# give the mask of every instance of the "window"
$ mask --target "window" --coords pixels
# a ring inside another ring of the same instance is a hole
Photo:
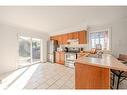
[[[31,64],[31,41],[30,37],[24,37],[20,36],[19,39],[19,64],[17,65],[22,66],[23,66]]]
[[[107,31],[102,31],[98,32],[90,32],[89,34],[89,38],[90,48],[96,48],[96,45],[99,44],[101,45],[103,51],[104,50],[109,50],[109,32]]]

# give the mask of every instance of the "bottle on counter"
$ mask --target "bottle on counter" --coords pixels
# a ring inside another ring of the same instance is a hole
[[[83,53],[84,52],[82,47],[80,50],[80,53]]]

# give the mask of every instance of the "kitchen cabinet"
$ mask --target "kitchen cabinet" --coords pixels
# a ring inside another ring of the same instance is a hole
[[[54,40],[54,37],[52,36],[50,36],[50,40]]]
[[[73,39],[73,33],[68,33],[68,39]]]
[[[67,42],[68,38],[68,34],[64,34],[62,37],[62,39],[63,43],[61,44],[65,44],[63,45],[68,44]]]
[[[62,42],[61,35],[56,35],[58,36],[54,36],[54,40],[57,40],[59,45],[63,43]]]
[[[78,39],[78,32],[71,32],[73,33],[68,33],[69,36],[68,39]]]
[[[87,33],[84,29],[84,31],[81,31],[69,33],[60,35],[52,36],[49,38],[52,40],[57,40],[59,45],[65,45],[69,43],[67,41],[70,39],[79,39],[79,44],[87,44]]]
[[[81,90],[86,89],[110,89],[110,73],[111,73],[109,68],[103,68],[100,66],[101,67],[94,65],[96,66],[92,65],[91,64],[93,63],[88,64],[86,64],[90,62],[88,62],[84,63],[84,64],[76,62],[75,67],[75,77],[76,75],[75,80],[75,88],[78,89],[83,89]]]
[[[60,52],[60,64],[64,65],[65,59],[65,53],[64,52]]]
[[[73,39],[78,39],[79,37],[78,32],[74,32],[73,35]]]
[[[89,57],[84,56],[80,58],[77,59],[75,66],[75,88],[78,89],[82,89],[80,90],[87,89],[111,89],[111,69],[118,71],[123,71],[127,72],[127,68],[125,64],[123,64],[113,56],[109,54],[104,54],[103,53],[102,58],[95,58],[94,61],[92,57],[87,58]],[[93,56],[94,58],[94,55]]]
[[[57,37],[58,36],[52,36],[51,35],[50,40],[58,40]]]
[[[59,35],[57,36],[58,42],[58,44],[61,45],[62,43],[61,35]]]
[[[86,31],[81,31],[78,33],[79,39],[79,44],[87,44],[87,35]]]
[[[50,36],[50,40],[56,40],[56,36]]]
[[[67,44],[68,36],[67,34],[63,34],[63,35],[52,36],[51,35],[50,40],[57,40],[59,45],[62,44]]]
[[[55,51],[55,61],[56,63],[64,65],[64,60],[65,62],[64,57],[65,59],[64,55],[65,53],[61,51],[57,51],[56,53]]]
[[[60,59],[59,56],[60,58],[59,53],[60,52],[55,52],[55,62],[58,63],[59,63]]]

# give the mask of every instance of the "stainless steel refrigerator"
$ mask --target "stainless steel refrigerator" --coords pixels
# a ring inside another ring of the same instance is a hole
[[[47,50],[48,54],[48,56],[47,61],[53,63],[55,62],[55,51],[57,51],[58,43],[56,40],[49,40],[47,46],[48,50],[47,48],[48,52]]]

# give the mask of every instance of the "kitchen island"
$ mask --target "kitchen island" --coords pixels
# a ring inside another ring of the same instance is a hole
[[[122,63],[116,59],[116,58],[109,54],[103,54],[101,58],[89,57],[83,56],[77,59],[75,63],[75,88],[78,89],[110,89],[110,75],[111,71],[109,70],[113,69],[123,71],[127,71],[127,66]]]

